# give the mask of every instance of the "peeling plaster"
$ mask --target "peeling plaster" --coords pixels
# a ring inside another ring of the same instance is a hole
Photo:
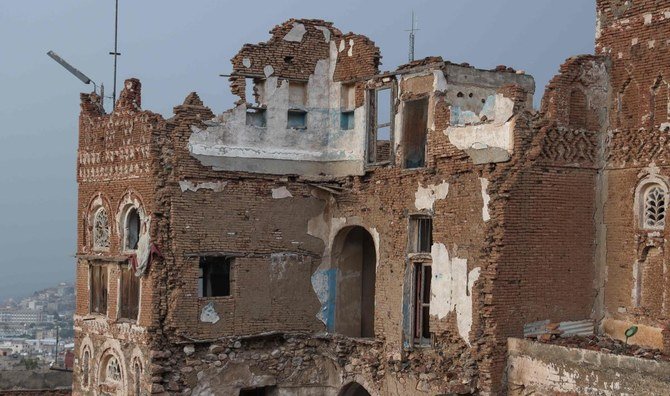
[[[251,67],[251,60],[248,58],[243,58],[243,60],[242,62],[244,67],[249,68]]]
[[[417,210],[432,210],[436,200],[441,200],[446,198],[448,194],[449,188],[449,183],[442,181],[444,182],[436,186],[437,185],[430,185],[426,188],[422,187],[420,183],[417,190],[415,194],[415,206]]]
[[[223,181],[215,182],[211,182],[195,183],[191,181],[187,180],[182,180],[178,182],[182,192],[190,191],[195,192],[201,189],[211,190],[215,192],[222,192],[227,184],[227,182]]]
[[[451,260],[445,244],[437,243],[431,247],[432,268],[430,314],[442,319],[455,310],[459,336],[470,346],[469,336],[473,320],[472,287],[479,277],[481,268],[477,267],[468,273],[467,260],[455,257]]]
[[[293,196],[288,189],[284,186],[270,190],[272,191],[272,198],[275,199],[292,198]]]
[[[329,29],[327,27],[321,26],[315,26],[315,28],[321,31],[322,31],[326,43],[330,42],[331,33]]]
[[[488,195],[487,191],[489,184],[488,179],[484,178],[479,178],[481,185],[481,190],[483,202],[482,211],[482,217],[485,222],[490,220],[489,206],[490,198],[489,193]]]
[[[208,302],[202,309],[200,317],[200,321],[202,322],[216,324],[220,319],[220,318],[216,311],[214,307],[214,302]]]
[[[354,56],[353,55],[354,40],[352,39],[350,39],[349,42],[349,49],[347,55],[350,57]]]
[[[293,28],[285,35],[283,39],[286,41],[295,42],[302,42],[304,34],[306,33],[306,29],[304,25],[300,23],[294,22],[293,24]]]
[[[340,41],[338,52],[342,52],[345,48],[345,41],[344,39]]]
[[[274,68],[270,65],[266,65],[263,70],[264,72],[265,77],[268,78],[274,73]]]
[[[381,261],[380,258],[380,235],[376,228],[372,227],[369,230],[375,245],[376,270],[378,268]]]

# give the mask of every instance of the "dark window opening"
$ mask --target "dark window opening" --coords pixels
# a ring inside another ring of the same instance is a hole
[[[90,275],[90,312],[106,315],[107,311],[107,267],[103,265],[92,265],[89,267]]]
[[[263,387],[243,389],[239,391],[239,396],[271,396],[276,394],[277,393],[273,391],[277,388],[270,386],[266,386],[268,387]]]
[[[423,216],[412,216],[410,219],[410,253],[430,253],[432,245],[432,218]]]
[[[230,277],[232,263],[234,259],[229,257],[201,257],[199,267],[200,272],[199,279],[198,293],[199,297],[218,297],[231,295],[231,275]]]
[[[132,266],[128,265],[123,265],[121,271],[121,283],[120,298],[119,317],[126,319],[137,320],[139,311],[140,278],[135,275]]]
[[[391,161],[392,157],[392,142],[393,120],[394,115],[393,108],[393,89],[389,87],[368,91],[368,116],[369,120],[368,133],[368,163],[379,163]]]
[[[90,362],[90,353],[87,349],[86,351],[85,349],[83,357],[82,370],[82,378],[83,376],[82,383],[83,387],[86,388],[89,386],[89,382]]]
[[[422,345],[429,344],[431,337],[429,324],[430,312],[430,301],[431,293],[430,289],[432,273],[431,272],[431,265],[427,263],[414,263],[414,293],[413,306],[414,310],[413,314],[414,322],[413,331],[415,345]]]
[[[287,127],[295,129],[306,129],[306,124],[307,112],[300,110],[288,110],[288,118]]]
[[[263,108],[253,108],[247,109],[246,116],[246,125],[263,128],[267,126],[266,110]]]
[[[127,219],[126,234],[127,232],[126,241],[126,248],[132,250],[138,249],[137,248],[140,232],[140,217],[137,209],[133,208],[128,212]]]
[[[403,127],[402,131],[403,135],[402,144],[404,155],[404,164],[405,168],[419,168],[425,166],[427,131],[428,97],[416,100],[408,101],[404,103],[403,120]]]
[[[340,129],[345,130],[350,130],[354,129],[355,124],[354,121],[354,111],[343,111],[345,112],[341,112],[340,125]]]

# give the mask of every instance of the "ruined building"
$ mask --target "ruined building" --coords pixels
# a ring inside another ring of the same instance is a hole
[[[598,0],[596,52],[568,59],[546,89],[540,112],[532,109],[535,86],[532,77],[507,67],[484,70],[431,57],[381,73],[379,49],[366,36],[343,32],[322,20],[290,20],[272,29],[268,42],[244,46],[232,60],[231,89],[239,98],[234,108],[217,116],[192,92],[169,119],[141,108],[141,85],[137,79],[128,80],[112,114],[105,113],[96,94],[82,94],[77,175],[79,182],[75,394],[90,395],[198,394],[203,395],[385,395],[605,393],[668,394],[664,362],[522,340],[525,329],[545,320],[560,324],[567,334],[578,325],[619,340],[632,324],[639,329],[630,342],[669,352],[670,275],[666,269],[665,236],[669,184],[670,0]]]

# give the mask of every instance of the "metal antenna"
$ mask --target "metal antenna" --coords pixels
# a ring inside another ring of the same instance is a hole
[[[416,20],[415,15],[413,10],[412,9],[411,16],[411,29],[405,31],[411,32],[410,33],[409,38],[409,62],[410,62],[414,61],[415,53],[415,32],[421,30],[417,28],[416,27]]]
[[[48,51],[47,55],[62,66],[81,81],[87,85],[91,83],[94,85],[94,93],[97,89],[97,84],[92,80],[76,68],[63,59],[53,51]],[[100,91],[101,103],[104,108],[104,87],[101,83]]]
[[[118,51],[118,0],[115,0],[115,24],[114,47],[114,51],[108,53],[114,56],[114,66],[113,87],[113,109],[115,108],[116,102],[117,73],[117,57],[121,55]]]

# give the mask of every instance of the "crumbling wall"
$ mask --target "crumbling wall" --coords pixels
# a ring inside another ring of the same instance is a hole
[[[669,362],[610,354],[605,352],[564,347],[517,339],[508,340],[509,358],[507,369],[508,380],[507,389],[508,394],[515,396],[539,394],[587,394],[610,395],[633,394],[667,394],[670,390],[666,377]]]
[[[342,126],[342,84],[369,77],[378,72],[379,50],[369,38],[351,33],[344,35],[325,21],[300,19],[288,21],[269,32],[273,35],[268,42],[254,45],[246,44],[233,59],[232,90],[240,99],[235,106],[193,133],[189,141],[190,151],[205,165],[217,170],[244,171],[270,174],[335,175],[363,174],[365,143],[365,130],[362,86],[358,83],[355,94],[354,113],[353,127]],[[245,92],[250,83],[254,84],[254,98],[248,98]]]
[[[140,300],[139,315],[136,321],[119,319],[119,292],[121,267],[130,265],[132,253],[123,249],[123,210],[130,204],[140,205],[144,232],[148,235],[144,243],[155,243],[158,234],[152,224],[156,178],[156,154],[153,142],[154,134],[163,129],[163,117],[141,109],[141,86],[138,80],[131,79],[126,81],[115,109],[110,115],[104,113],[95,94],[82,94],[82,108],[79,124],[79,144],[77,168],[77,178],[79,186],[78,215],[78,238],[76,280],[77,296],[75,318],[75,365],[73,379],[74,393],[87,394],[100,391],[98,380],[103,369],[101,360],[106,353],[113,351],[119,357],[128,389],[133,389],[134,374],[131,358],[140,356],[145,376],[147,371],[149,336],[146,329],[156,326],[159,308],[155,284],[155,271],[149,270],[140,279]],[[91,314],[89,276],[90,264],[104,265],[108,272],[107,314]],[[101,206],[107,212],[109,241],[105,248],[94,248],[92,238],[92,213]],[[90,354],[89,385],[83,386],[83,348],[85,344]],[[150,390],[150,380],[142,377],[142,389]],[[151,265],[158,265],[155,258]]]

